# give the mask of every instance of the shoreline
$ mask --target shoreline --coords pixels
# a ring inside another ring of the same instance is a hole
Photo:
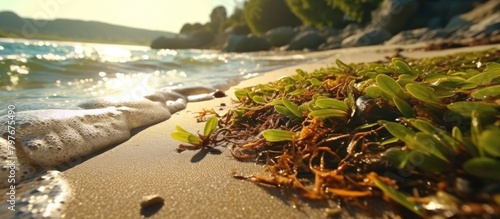
[[[186,151],[179,154],[174,151],[180,143],[169,136],[179,124],[191,132],[203,131],[204,123],[195,123],[194,114],[206,108],[214,108],[218,113],[220,106],[223,102],[230,107],[235,89],[274,81],[281,77],[296,73],[295,69],[299,68],[305,71],[310,71],[333,64],[336,57],[346,62],[367,62],[379,60],[392,53],[392,51],[378,53],[372,52],[389,48],[382,46],[364,48],[354,48],[358,51],[342,50],[331,58],[319,62],[276,70],[242,82],[226,91],[227,97],[203,102],[189,103],[186,109],[175,114],[168,120],[146,128],[133,136],[127,141],[68,170],[63,173],[64,178],[68,180],[74,192],[73,198],[68,204],[66,214],[67,218],[82,217],[104,217],[112,215],[119,217],[140,217],[140,201],[143,196],[157,194],[165,198],[165,204],[154,216],[158,218],[170,217],[175,218],[183,218],[204,217],[208,218],[225,217],[273,218],[294,217],[299,218],[308,217],[312,218],[325,217],[325,206],[318,208],[304,204],[300,210],[293,207],[293,203],[277,188],[266,189],[253,183],[236,180],[231,176],[235,173],[245,175],[255,174],[263,171],[263,167],[252,163],[242,163],[232,158],[227,148],[219,147],[223,154],[203,154],[198,151]],[[500,46],[500,44],[440,51],[401,53],[415,58],[448,54],[466,51],[481,50]],[[345,217],[355,215],[344,211]]]
[[[196,217],[213,218],[221,217],[268,218],[325,218],[325,206],[317,206],[313,203],[300,205],[300,209],[294,208],[293,203],[280,189],[270,187],[270,189],[255,184],[234,179],[232,174],[247,175],[263,172],[262,166],[236,161],[227,148],[217,147],[223,152],[217,155],[198,151],[188,151],[178,154],[175,150],[180,143],[169,136],[178,124],[192,133],[203,130],[204,123],[196,123],[194,118],[197,112],[213,108],[218,113],[230,108],[235,89],[274,81],[281,77],[295,74],[295,69],[299,68],[307,72],[334,64],[335,59],[339,59],[346,63],[355,62],[368,62],[382,60],[391,55],[398,46],[371,46],[327,51],[332,57],[316,62],[275,70],[244,81],[226,91],[227,97],[199,102],[190,102],[185,109],[173,114],[171,118],[165,121],[133,131],[131,138],[87,160],[64,171],[61,175],[70,185],[72,194],[64,214],[67,218],[105,218],[109,217],[130,218],[140,217],[140,200],[145,196],[157,194],[165,199],[165,205],[153,216],[159,218],[192,218]],[[402,55],[417,58],[435,56],[460,52],[482,50],[493,47],[500,48],[500,44],[435,51],[418,51],[414,52],[402,51]],[[341,216],[363,216],[353,214],[344,211]],[[222,102],[228,106],[221,106]]]

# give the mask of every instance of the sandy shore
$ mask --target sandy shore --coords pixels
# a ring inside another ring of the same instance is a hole
[[[171,119],[143,129],[134,134],[132,138],[63,172],[63,176],[71,185],[72,197],[67,204],[67,208],[64,217],[69,218],[141,218],[140,202],[143,196],[157,194],[165,199],[164,206],[150,217],[155,218],[326,218],[325,207],[312,203],[301,204],[300,209],[294,208],[292,203],[280,189],[262,187],[250,182],[238,180],[232,177],[235,172],[244,175],[254,174],[263,171],[262,166],[237,161],[232,158],[227,148],[221,147],[222,154],[201,154],[196,151],[188,151],[178,154],[175,150],[180,143],[169,136],[178,124],[192,133],[203,129],[204,123],[196,123],[194,116],[204,108],[223,112],[228,107],[220,107],[221,103],[226,103],[230,108],[235,88],[231,88],[227,93],[229,97],[194,103],[189,103],[187,109],[175,114]],[[367,62],[381,60],[394,53],[393,47],[376,46],[372,47],[345,49],[329,51],[331,58],[314,63],[277,70],[240,83],[237,87],[243,87],[276,80],[280,77],[293,74],[298,67],[308,72],[318,68],[334,65],[334,60],[338,58],[345,62]],[[493,45],[429,52],[402,52],[404,56],[414,57],[435,56],[463,51],[480,50],[494,47],[500,48],[499,44]],[[353,213],[343,212],[345,218]]]

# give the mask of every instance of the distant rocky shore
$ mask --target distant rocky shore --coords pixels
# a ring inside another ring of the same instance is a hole
[[[210,36],[204,35],[192,36],[180,35],[174,38],[161,37],[154,40],[151,44],[151,48],[162,49],[185,49],[189,48],[208,49],[216,49],[228,52],[246,52],[268,50],[304,50],[313,51],[383,44],[392,45],[397,45],[421,42],[433,43],[466,44],[473,42],[480,43],[488,43],[500,41],[500,1],[496,0],[483,1],[471,0],[464,0],[460,1],[452,0],[420,1],[414,0],[384,0],[380,7],[372,12],[371,22],[366,25],[350,24],[341,30],[329,27],[317,28],[309,26],[291,27],[280,27],[267,31],[264,35],[242,34],[230,29],[218,36]]]

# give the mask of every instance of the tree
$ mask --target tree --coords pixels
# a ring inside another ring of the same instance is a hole
[[[218,6],[213,9],[211,14],[210,15],[210,29],[211,29],[213,33],[218,33],[222,31],[224,22],[227,18],[227,14],[226,10],[224,6]]]
[[[253,33],[263,33],[271,29],[282,26],[297,26],[301,24],[300,19],[292,13],[285,0],[250,0],[245,3],[243,10],[246,21]]]
[[[337,8],[344,12],[350,19],[359,23],[366,23],[370,21],[371,17],[370,12],[378,7],[383,0],[326,0],[331,7]]]
[[[304,24],[309,25],[313,25],[319,27],[325,26],[336,27],[342,27],[344,18],[344,13],[340,10],[329,6],[325,0],[287,0],[287,4],[295,15],[301,19]]]

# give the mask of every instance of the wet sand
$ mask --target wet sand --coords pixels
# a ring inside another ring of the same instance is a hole
[[[195,114],[203,109],[213,109],[222,113],[231,106],[235,88],[274,81],[283,76],[294,74],[297,68],[307,71],[335,65],[334,61],[338,58],[345,62],[367,62],[383,60],[385,56],[393,56],[395,47],[375,46],[327,51],[331,54],[331,58],[313,63],[273,71],[245,81],[227,91],[227,97],[201,102],[189,103],[187,108],[175,114],[168,120],[136,131],[131,139],[62,172],[62,176],[70,183],[72,198],[68,201],[66,210],[63,216],[67,218],[137,218],[149,216],[153,218],[325,218],[328,205],[311,202],[302,202],[297,209],[292,201],[280,188],[266,187],[233,178],[233,174],[248,175],[264,171],[263,167],[250,162],[246,163],[237,161],[231,155],[228,148],[218,147],[223,153],[213,154],[196,151],[186,151],[180,154],[175,151],[180,142],[172,139],[170,135],[178,125],[193,133],[203,130],[204,123],[196,123]],[[493,47],[500,48],[500,44],[427,52],[420,51],[400,53],[406,56],[420,58],[474,50],[482,50]],[[151,210],[155,212],[141,212],[140,202],[143,196],[157,194],[165,199],[163,206]],[[361,217],[363,212],[343,211],[342,217]],[[330,207],[335,207],[337,203],[329,203]],[[222,102],[228,107],[220,107]]]

